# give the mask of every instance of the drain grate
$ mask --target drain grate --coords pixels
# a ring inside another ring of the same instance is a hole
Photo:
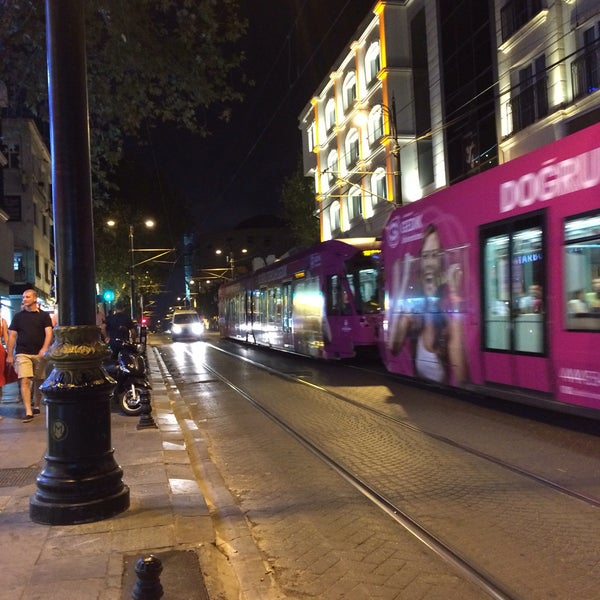
[[[35,482],[39,469],[37,468],[18,468],[0,469],[0,487],[21,487]]]

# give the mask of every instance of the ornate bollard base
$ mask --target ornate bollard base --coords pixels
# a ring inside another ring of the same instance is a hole
[[[35,522],[53,525],[77,524],[101,520],[123,512],[129,507],[129,489],[122,481],[122,470],[115,462],[111,445],[111,428],[110,395],[114,384],[101,365],[107,353],[106,346],[101,342],[99,328],[93,326],[55,327],[55,339],[48,356],[54,368],[41,387],[47,407],[48,443],[45,466],[37,478],[37,491],[30,501],[30,517]]]
[[[153,418],[152,413],[152,408],[148,390],[144,390],[141,396],[141,406],[140,419],[136,427],[136,429],[158,428]]]

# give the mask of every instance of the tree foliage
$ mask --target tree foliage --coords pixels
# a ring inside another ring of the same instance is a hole
[[[289,225],[293,244],[298,245],[308,245],[318,242],[320,237],[319,228],[319,220],[314,213],[314,189],[310,179],[304,176],[302,161],[300,157],[294,173],[284,180],[281,195],[283,218]]]
[[[108,197],[110,177],[121,158],[125,139],[129,137],[144,139],[146,129],[161,123],[168,123],[200,135],[209,135],[211,118],[229,119],[234,105],[241,100],[245,82],[241,67],[245,57],[235,44],[244,34],[248,24],[240,18],[238,0],[85,0],[88,91],[94,197],[97,202]],[[45,3],[40,0],[0,0],[0,78],[7,86],[9,105],[6,116],[35,118],[43,131],[48,119],[48,106],[46,68]]]

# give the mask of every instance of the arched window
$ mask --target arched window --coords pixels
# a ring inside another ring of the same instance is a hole
[[[381,68],[379,40],[370,45],[365,55],[365,67],[366,81],[368,85],[374,81]]]
[[[336,180],[338,176],[338,155],[337,150],[331,150],[327,157],[327,174],[326,172],[328,188],[332,186]]]
[[[359,158],[359,135],[357,129],[353,128],[348,133],[346,137],[345,144],[345,163],[347,168],[349,169],[356,163]]]
[[[335,101],[331,98],[326,102],[325,113],[325,118],[326,130],[328,134],[333,128],[335,124]]]
[[[330,229],[332,233],[340,230],[340,203],[336,200],[330,205],[329,213]]]
[[[346,77],[344,81],[343,88],[343,102],[344,110],[346,111],[351,108],[357,96],[356,81],[356,77],[354,72],[350,72]]]
[[[372,206],[374,207],[378,204],[387,200],[388,196],[386,178],[386,171],[382,168],[378,168],[371,177],[371,196]]]
[[[362,214],[362,196],[361,189],[355,186],[349,189],[347,204],[347,210],[349,222],[361,216]]]
[[[383,111],[381,105],[377,105],[369,112],[368,123],[368,139],[371,146],[379,139],[383,136],[384,131],[383,126]]]

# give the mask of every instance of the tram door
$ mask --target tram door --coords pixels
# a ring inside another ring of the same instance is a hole
[[[488,383],[495,383],[540,391],[551,391],[551,383],[547,341],[547,299],[544,212],[538,212],[531,215],[483,227],[480,231],[480,247],[482,251],[482,341],[484,361],[484,376]]]
[[[293,348],[293,331],[292,308],[292,287],[291,282],[283,282],[281,290],[281,304],[282,326],[282,332],[283,346],[286,348]]]

